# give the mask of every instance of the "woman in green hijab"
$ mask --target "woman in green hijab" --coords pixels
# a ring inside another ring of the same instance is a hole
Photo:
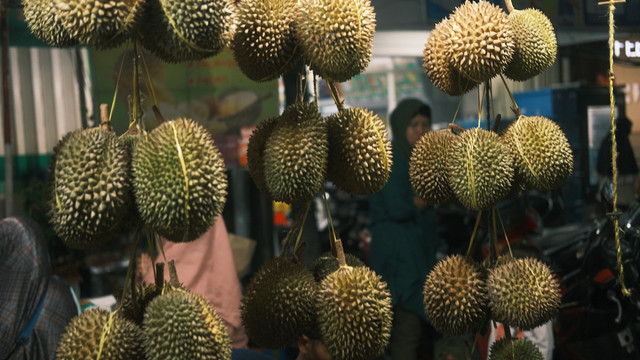
[[[391,292],[394,317],[390,345],[391,359],[413,360],[417,358],[421,336],[429,328],[424,310],[422,290],[427,274],[436,262],[435,255],[438,244],[436,229],[436,211],[415,195],[409,181],[409,160],[413,146],[424,133],[430,130],[431,122],[431,108],[418,99],[407,99],[400,102],[390,115],[390,122],[393,138],[392,142],[393,162],[389,179],[386,185],[378,192],[369,197],[369,214],[372,237],[370,256],[371,267],[386,281]]]

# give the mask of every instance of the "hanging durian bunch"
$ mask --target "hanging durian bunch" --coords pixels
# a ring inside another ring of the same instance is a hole
[[[204,59],[217,54],[229,44],[235,29],[235,5],[229,0],[55,0],[23,0],[25,18],[30,29],[37,38],[52,46],[61,47],[83,44],[100,49],[106,49],[118,46],[128,40],[140,38],[143,46],[163,61],[171,63]]]

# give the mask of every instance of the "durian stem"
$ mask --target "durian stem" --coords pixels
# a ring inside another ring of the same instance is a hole
[[[299,253],[301,250],[301,246],[304,247],[304,246],[303,242],[301,245],[301,240],[304,229],[309,211],[312,201],[309,201],[307,204],[302,221],[301,225],[299,228],[298,234],[296,240],[293,251],[293,256],[297,261]]]
[[[466,256],[470,257],[472,254],[473,247],[475,239],[480,222],[482,214],[482,211],[478,211],[478,213],[474,227],[469,243]]]
[[[146,80],[146,85],[152,97],[154,105],[159,108],[159,103],[156,95],[155,90],[146,59],[143,52],[139,46],[138,48],[139,56],[142,60],[143,68],[145,75],[144,79]],[[138,41],[138,38],[136,38],[136,41]]]
[[[448,128],[453,131],[457,132],[459,134],[467,130],[463,127],[459,125],[451,123],[451,124],[448,125]]]
[[[502,74],[500,74],[500,78],[501,78],[507,92],[513,104],[512,110],[516,117],[516,121],[521,115],[521,114],[520,110],[506,81],[506,80]]]
[[[503,323],[505,338],[509,341],[513,340],[513,337],[511,333],[511,329],[509,325]]]
[[[170,277],[169,283],[173,286],[176,287],[180,287],[180,284],[176,269],[174,260],[173,259],[168,262],[168,265]]]
[[[317,108],[318,106],[319,108],[318,97],[319,97],[318,92],[317,76],[314,73],[313,77],[313,81],[314,97],[314,102]]]
[[[164,123],[166,121],[162,114],[161,113],[158,106],[154,104],[152,107],[152,110],[159,124],[162,123]]]
[[[621,291],[625,296],[630,297],[631,293],[625,285],[624,274],[624,268],[622,260],[622,252],[620,238],[620,231],[617,207],[618,193],[618,171],[617,156],[618,158],[616,137],[617,123],[615,117],[614,72],[613,65],[615,24],[614,23],[615,1],[609,1],[598,4],[609,4],[609,15],[608,19],[609,27],[609,37],[608,41],[609,49],[609,93],[610,97],[611,139],[611,155],[613,192],[612,211],[610,215],[613,221],[613,226],[617,252],[617,263],[619,271],[618,278],[621,287]]]
[[[335,239],[336,255],[341,269],[342,268],[347,267],[346,259],[344,251],[341,240],[339,239]]]
[[[501,121],[501,114],[497,114],[495,117],[494,123],[492,129],[491,127],[491,131],[496,132],[496,134],[499,130],[500,125]]]
[[[337,240],[337,235],[336,237],[335,229],[333,224],[328,202],[326,195],[326,191],[323,184],[322,193],[323,191],[323,199],[329,222],[330,245],[332,254],[337,257],[335,241]]]
[[[494,206],[491,211],[492,231],[492,241],[494,242],[494,246],[493,247],[495,252],[494,257],[497,259],[499,257],[498,246],[498,239],[496,215],[496,209]]]
[[[505,4],[508,11],[510,13],[514,11],[514,6],[513,8],[512,0],[505,0]]]
[[[342,100],[340,100],[340,96],[338,91],[334,83],[325,79],[325,81],[330,91],[330,93],[339,111],[344,110],[344,105]]]
[[[101,104],[100,107],[100,113],[101,119],[100,126],[103,130],[112,131],[113,129],[110,124],[108,105],[109,104]]]
[[[163,289],[164,281],[164,269],[165,263],[161,262],[157,262],[159,263],[156,263],[154,268],[155,270],[154,278],[156,287],[156,289]]]
[[[305,213],[299,211],[290,229],[287,233],[281,245],[281,249],[279,257],[287,256],[288,251],[289,251],[294,234],[300,229],[303,224],[302,220]]]

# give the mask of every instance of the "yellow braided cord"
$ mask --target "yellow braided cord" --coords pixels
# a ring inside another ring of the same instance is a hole
[[[538,178],[538,175],[535,170],[523,148],[521,143],[518,131],[515,131],[514,134],[513,138],[515,142],[516,147],[520,156],[525,162],[529,170],[535,178]],[[519,117],[516,121],[516,122],[515,126],[517,130],[521,130],[520,129]]]
[[[474,171],[474,151],[475,143],[478,137],[478,133],[477,132],[471,137],[470,142],[466,147],[467,159],[466,173],[468,181],[468,187],[470,191],[469,197],[472,204],[473,208],[479,208],[477,199],[476,194],[475,180]]]
[[[177,130],[174,122],[170,122],[171,126],[173,130],[176,148],[178,153],[178,157],[180,162],[183,173],[185,184],[185,197],[184,201],[185,205],[185,228],[189,229],[189,179],[185,161],[183,155],[181,146],[179,142]],[[187,233],[189,232],[185,231],[183,240],[186,241]]]
[[[206,49],[199,46],[189,40],[179,31],[176,23],[172,16],[167,11],[163,11],[168,20],[171,25],[174,32],[183,42],[193,49],[198,51],[201,52],[213,52],[213,50]],[[162,6],[163,6],[164,9],[164,3]]]
[[[482,211],[478,211],[478,213],[474,227],[469,243],[466,256],[471,256],[471,252],[473,247],[473,245],[481,219]]]
[[[96,359],[96,360],[100,360],[104,345],[111,330],[112,324],[113,326],[114,318],[115,314],[119,311],[117,309],[110,313],[109,318],[107,322],[103,327],[99,345],[98,352]]]
[[[611,130],[612,177],[613,187],[613,204],[612,217],[614,229],[614,233],[617,249],[617,263],[619,270],[619,280],[623,295],[627,296],[631,296],[630,292],[627,288],[624,281],[624,269],[622,261],[622,252],[620,240],[620,234],[619,221],[617,211],[618,184],[617,147],[617,143],[615,134],[616,128],[615,111],[615,104],[614,87],[613,83],[615,78],[613,69],[614,37],[615,32],[614,25],[614,16],[615,6],[613,2],[609,2],[609,38],[608,42],[609,48],[609,84],[610,106]]]

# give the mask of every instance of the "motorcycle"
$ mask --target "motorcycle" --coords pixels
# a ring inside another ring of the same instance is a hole
[[[640,293],[638,293],[640,277],[640,241],[640,203],[636,203],[618,215],[619,222],[620,256],[624,271],[624,282],[630,292],[630,296],[623,295],[619,279],[618,254],[613,219],[608,213],[597,218],[590,224],[571,224],[543,231],[537,243],[542,248],[544,258],[554,272],[559,276],[562,294],[562,300],[558,315],[554,323],[555,347],[554,360],[640,359]],[[603,198],[611,199],[610,194],[604,194]]]

